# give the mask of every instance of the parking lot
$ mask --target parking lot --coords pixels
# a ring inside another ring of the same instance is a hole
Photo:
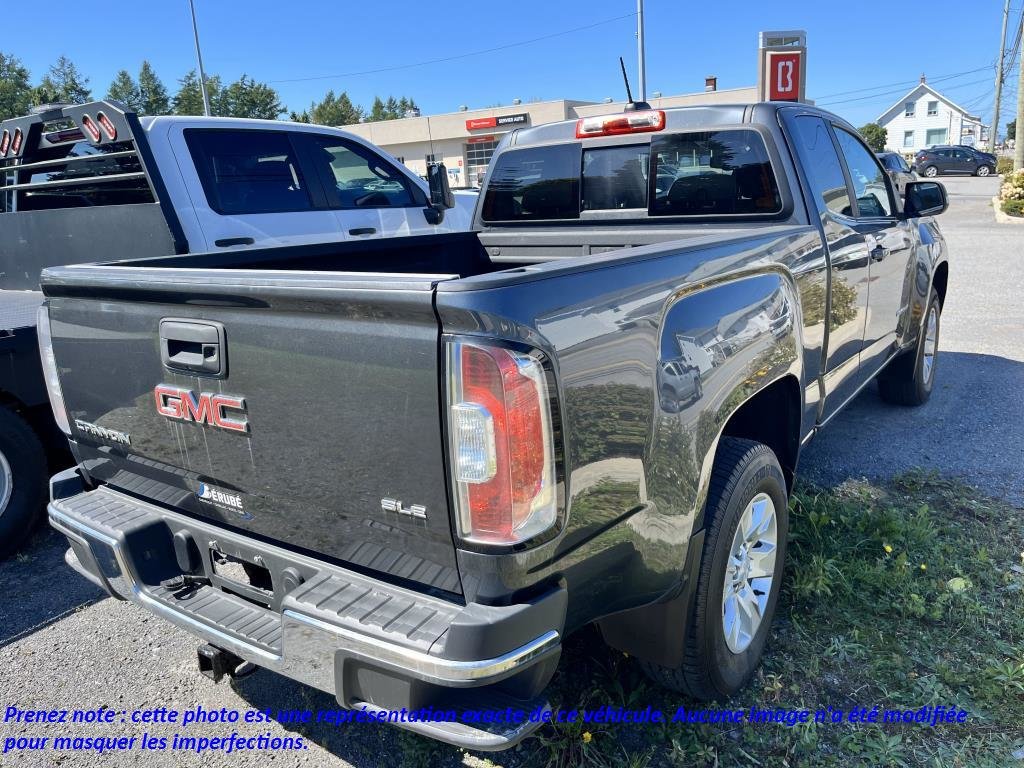
[[[1024,508],[1024,478],[1020,472],[1024,434],[1021,404],[1024,393],[1024,310],[1019,300],[1020,271],[1024,261],[1024,227],[995,224],[990,199],[998,189],[999,179],[945,178],[952,205],[941,221],[951,252],[950,289],[944,311],[937,387],[929,404],[917,410],[885,405],[871,386],[803,453],[801,472],[806,479],[831,486],[851,477],[885,477],[917,466],[961,478],[984,491]],[[197,674],[194,638],[134,606],[102,597],[100,591],[75,574],[63,562],[65,539],[48,530],[40,531],[22,555],[0,565],[3,617],[0,623],[0,702],[25,708],[108,707],[118,711],[146,706],[333,709],[331,697],[264,670],[238,681],[216,685]],[[396,764],[397,732],[385,726],[302,726],[309,748],[297,753],[296,763],[365,767]],[[184,753],[166,754],[177,765],[266,765],[273,754],[258,752],[187,758]],[[137,752],[104,755],[105,765],[135,764]],[[93,755],[67,752],[61,765],[94,764]],[[194,727],[192,735],[221,735],[223,726]],[[278,736],[295,735],[284,726],[269,723],[264,730]],[[4,735],[17,734],[22,726],[4,727]],[[137,733],[129,723],[116,733]],[[292,755],[277,758],[292,765]]]

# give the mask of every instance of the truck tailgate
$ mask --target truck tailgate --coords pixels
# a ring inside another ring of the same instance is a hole
[[[50,269],[43,278],[63,393],[83,466],[92,478],[138,496],[309,553],[379,574],[449,592],[461,592],[447,500],[439,388],[439,329],[433,306],[434,286],[448,276],[359,274],[90,266]],[[222,374],[191,372],[204,364]]]

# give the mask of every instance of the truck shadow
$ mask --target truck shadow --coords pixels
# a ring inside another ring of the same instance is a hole
[[[104,592],[73,571],[63,560],[68,545],[66,538],[43,524],[17,554],[0,563],[0,592],[3,596],[3,618],[0,622],[0,648],[14,642],[106,597]]]
[[[928,403],[916,409],[884,403],[872,383],[808,444],[803,452],[798,473],[801,477],[823,487],[834,486],[851,477],[886,479],[907,470],[918,468],[933,470],[968,482],[991,496],[1024,508],[1024,477],[1020,470],[1021,446],[1024,442],[1024,418],[1020,409],[1024,394],[1024,362],[987,354],[939,351],[935,387]]]

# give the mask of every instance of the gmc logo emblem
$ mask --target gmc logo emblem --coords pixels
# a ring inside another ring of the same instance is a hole
[[[245,416],[245,398],[214,393],[196,393],[190,390],[167,385],[157,385],[154,390],[157,412],[166,417],[172,419],[203,424],[235,432],[247,433],[249,428]],[[242,418],[230,418],[228,411],[241,412]]]

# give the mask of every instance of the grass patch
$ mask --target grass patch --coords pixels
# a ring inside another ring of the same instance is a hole
[[[605,648],[596,632],[587,629],[569,639],[550,693],[554,706],[595,708],[606,704],[631,708],[657,707],[670,716],[677,708],[786,709],[917,709],[928,704],[967,709],[968,723],[929,727],[915,724],[737,725],[564,726],[548,728],[508,753],[472,756],[447,747],[430,751],[430,763],[515,766],[844,766],[932,766],[936,768],[1024,766],[1012,753],[1024,748],[1024,513],[934,474],[913,473],[883,485],[852,481],[830,491],[801,486],[791,501],[790,546],[784,589],[764,662],[749,686],[730,702],[704,706],[649,684],[633,659]]]

